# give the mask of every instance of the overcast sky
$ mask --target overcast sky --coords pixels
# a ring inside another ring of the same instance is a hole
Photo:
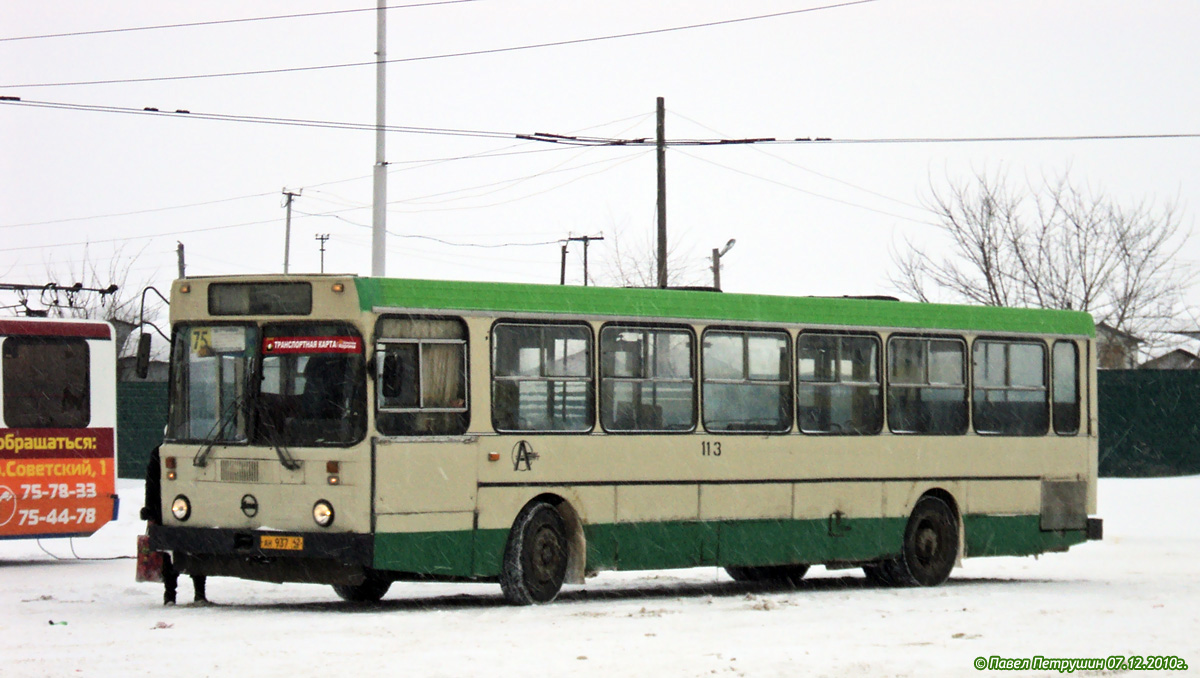
[[[389,64],[387,119],[391,125],[504,133],[497,138],[389,133],[389,276],[558,283],[561,237],[604,234],[590,249],[592,277],[603,280],[616,236],[624,249],[651,249],[655,222],[655,168],[653,147],[574,148],[519,140],[513,135],[539,132],[653,138],[655,97],[666,97],[668,138],[757,137],[854,139],[1169,134],[1200,133],[1200,4],[1193,1],[1104,2],[1100,1],[908,2],[878,1],[743,22],[562,46]],[[132,281],[165,285],[176,274],[175,242],[185,243],[189,275],[282,271],[284,246],[283,187],[302,192],[293,207],[291,271],[316,271],[320,265],[317,234],[328,234],[325,271],[369,274],[373,132],[54,109],[0,104],[0,281],[67,282],[86,255],[106,269],[115,249],[135,261]],[[672,245],[698,265],[693,282],[710,280],[703,267],[712,248],[738,239],[722,263],[726,291],[826,295],[889,293],[890,250],[909,241],[940,248],[926,203],[931,189],[980,171],[1005,171],[1016,184],[1069,170],[1076,181],[1128,202],[1179,203],[1189,230],[1200,207],[1200,138],[1152,140],[675,147],[668,152],[668,222]],[[376,78],[372,66],[215,78],[34,87],[54,83],[141,79],[370,62],[375,49],[374,11],[323,16],[0,42],[0,95],[35,102],[372,124]],[[404,59],[630,33],[820,7],[823,2],[549,2],[534,0],[481,0],[389,11],[388,57]],[[0,3],[0,38],[371,7],[368,2],[113,2],[46,0]],[[572,245],[568,282],[582,282],[581,245]],[[467,244],[552,243],[494,248],[456,247],[407,235]],[[1186,263],[1200,262],[1200,238],[1183,250]]]

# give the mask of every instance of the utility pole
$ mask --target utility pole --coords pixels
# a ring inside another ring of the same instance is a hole
[[[376,151],[373,175],[372,259],[371,272],[372,276],[381,277],[386,274],[386,218],[387,184],[385,144],[386,102],[386,0],[377,0],[376,99]]]
[[[185,261],[184,246],[181,241],[177,241],[177,254],[178,276],[179,280],[185,278]]]
[[[324,269],[325,244],[330,238],[330,234],[317,234],[314,238],[320,242],[320,271],[323,275]]]
[[[656,109],[657,117],[657,230],[657,265],[658,287],[664,289],[668,286],[667,257],[666,204],[665,133],[665,106],[663,97],[658,97]]]
[[[584,267],[584,286],[588,286],[588,246],[590,241],[597,240],[604,240],[603,236],[572,236],[567,238],[567,242],[574,241],[579,241],[583,243],[584,249],[584,255],[583,259]],[[567,244],[563,244],[563,274],[562,276],[563,284],[565,284],[565,257]]]
[[[561,251],[560,285],[565,285],[566,258],[567,258],[569,238],[566,242],[564,240]]]
[[[300,195],[300,191],[292,192],[284,188],[282,193],[285,197],[286,214],[285,237],[285,247],[283,269],[283,274],[288,274],[289,270],[290,246],[290,229],[292,206],[293,200]]]
[[[721,291],[720,272],[720,260],[736,243],[736,239],[730,239],[723,248],[712,248],[712,260],[713,286],[716,291]]]

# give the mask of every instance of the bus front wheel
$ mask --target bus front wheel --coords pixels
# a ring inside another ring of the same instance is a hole
[[[504,596],[511,603],[521,605],[551,602],[557,595],[565,579],[568,557],[568,545],[565,523],[556,508],[548,503],[539,501],[527,505],[518,515],[510,532],[504,554],[504,559],[499,579]]]
[[[353,585],[333,585],[333,589],[338,596],[347,602],[366,603],[378,602],[387,592],[391,585],[391,581],[369,573],[361,584]]]
[[[902,552],[899,557],[881,563],[886,579],[899,586],[938,586],[947,580],[957,559],[959,536],[958,522],[955,513],[944,500],[933,496],[925,496],[918,501],[906,526]]]

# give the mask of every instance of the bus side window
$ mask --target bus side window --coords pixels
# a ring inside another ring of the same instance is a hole
[[[975,430],[980,433],[1027,436],[1039,436],[1047,433],[1049,417],[1047,398],[1044,343],[1001,341],[977,339],[973,346],[974,374],[974,414]]]
[[[607,326],[601,330],[601,388],[600,403],[601,423],[607,431],[691,431],[695,426],[695,397],[692,354],[693,338],[689,331],[678,329]]]
[[[966,432],[968,421],[965,356],[965,342],[960,339],[909,337],[892,337],[888,343],[888,364],[887,415],[890,430],[899,433],[916,433],[938,435],[958,435]]]
[[[1061,435],[1076,435],[1080,428],[1080,395],[1078,365],[1078,349],[1074,342],[1066,341],[1059,341],[1054,344],[1053,353],[1053,419],[1055,432]]]
[[[594,400],[592,378],[592,332],[589,326],[574,324],[496,323],[492,333],[492,420],[496,430],[587,432],[594,426]]]
[[[791,388],[791,365],[788,337],[784,332],[707,330],[703,336],[703,422],[707,431],[781,433],[790,431],[792,421]]]
[[[469,422],[466,352],[467,345],[465,324],[459,319],[385,317],[380,320],[376,332],[377,429],[387,435],[460,435],[466,432]]]
[[[798,369],[798,412],[800,429],[807,433],[827,433],[845,435],[875,434],[881,430],[883,415],[879,365],[880,343],[878,337],[841,335],[818,333],[802,333],[797,341]]]

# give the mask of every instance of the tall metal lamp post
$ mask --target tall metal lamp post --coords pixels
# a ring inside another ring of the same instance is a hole
[[[713,286],[717,291],[721,291],[720,272],[720,260],[736,243],[736,239],[730,239],[722,249],[713,248],[712,253]]]

